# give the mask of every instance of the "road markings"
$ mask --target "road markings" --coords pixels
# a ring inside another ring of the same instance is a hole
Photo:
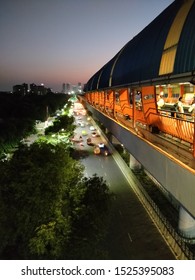
[[[128,236],[131,243],[132,241],[132,239],[129,233],[128,232]]]

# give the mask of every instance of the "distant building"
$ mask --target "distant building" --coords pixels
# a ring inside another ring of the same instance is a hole
[[[66,85],[65,93],[67,93],[67,94],[71,92],[72,88],[72,85],[68,83]]]
[[[33,83],[31,84],[30,85],[30,93],[32,94],[36,94],[37,96],[38,92],[37,85]]]
[[[65,93],[65,83],[63,83],[62,86],[62,93]]]
[[[47,94],[47,90],[42,83],[41,85],[39,85],[37,86],[38,94],[39,95],[43,95]]]
[[[21,85],[14,85],[13,88],[13,93],[16,94],[23,95],[23,96],[27,94],[28,92],[28,84],[24,83]]]
[[[46,95],[48,93],[52,93],[52,92],[51,88],[47,88],[43,85],[45,84],[37,85],[35,83],[31,83],[30,86],[29,90],[28,88],[28,84],[24,83],[20,85],[14,85],[13,88],[13,94],[23,95],[22,96],[29,94],[38,95]]]
[[[79,81],[78,86],[78,91],[80,94],[83,93],[83,87],[81,83]]]
[[[48,91],[47,88],[45,88],[44,84],[38,85],[37,85],[33,83],[31,84],[30,85],[30,92],[31,94],[40,95],[46,95]],[[49,89],[49,92],[51,92],[51,89]]]
[[[73,85],[69,83],[63,83],[62,86],[62,93],[69,94],[78,93],[82,93],[83,91],[83,87],[81,83],[79,81],[77,85]]]

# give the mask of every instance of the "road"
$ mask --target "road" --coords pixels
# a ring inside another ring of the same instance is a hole
[[[128,182],[111,155],[107,157],[100,155],[93,155],[93,146],[87,145],[86,138],[90,136],[95,143],[107,141],[102,136],[95,138],[91,137],[91,132],[89,128],[91,124],[84,116],[80,121],[77,116],[76,118],[77,127],[75,131],[75,137],[79,138],[83,130],[87,131],[88,136],[82,136],[84,142],[75,144],[79,150],[87,151],[87,156],[86,156],[80,160],[85,167],[85,175],[89,177],[96,173],[98,176],[102,176],[106,181],[110,189],[114,194],[114,200],[111,207],[110,221],[109,221],[107,238],[105,243],[105,247],[108,251],[108,258],[114,260],[174,260],[175,258],[172,252],[154,224],[146,211],[138,199]],[[81,127],[79,123],[83,123],[86,127]],[[89,122],[88,126],[85,122]]]

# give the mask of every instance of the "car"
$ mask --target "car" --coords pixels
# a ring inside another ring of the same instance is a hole
[[[99,143],[98,145],[102,154],[105,154],[103,155],[108,156],[110,153],[108,147],[103,143]]]
[[[104,148],[103,153],[106,157],[107,156],[109,155],[109,150],[106,148],[108,147]]]
[[[99,148],[104,148],[105,146],[105,144],[104,143],[100,143],[98,144]]]
[[[96,130],[94,126],[90,126],[90,128],[88,128],[92,131],[95,131]]]
[[[93,132],[91,133],[92,137],[99,137],[100,136],[97,132]]]
[[[99,155],[101,152],[100,148],[97,146],[94,148],[94,153],[95,155]]]
[[[75,136],[72,138],[71,139],[72,142],[78,143],[83,141],[82,135],[78,136],[80,137],[76,136]]]
[[[82,135],[85,136],[88,134],[86,130],[82,130]]]
[[[103,143],[99,143],[94,149],[94,154],[98,155],[99,154],[103,154],[104,156],[108,156],[110,153],[108,147]]]

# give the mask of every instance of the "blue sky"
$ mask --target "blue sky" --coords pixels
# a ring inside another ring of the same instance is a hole
[[[163,0],[161,1],[153,0],[65,0],[8,0],[0,2],[0,90],[12,90],[12,86],[16,84],[27,83],[34,83],[39,84],[44,83],[46,87],[50,87],[54,90],[62,91],[62,83],[69,83],[76,84],[79,82],[86,83],[92,75],[113,57],[120,49],[146,26],[166,8],[174,1],[172,0]]]

